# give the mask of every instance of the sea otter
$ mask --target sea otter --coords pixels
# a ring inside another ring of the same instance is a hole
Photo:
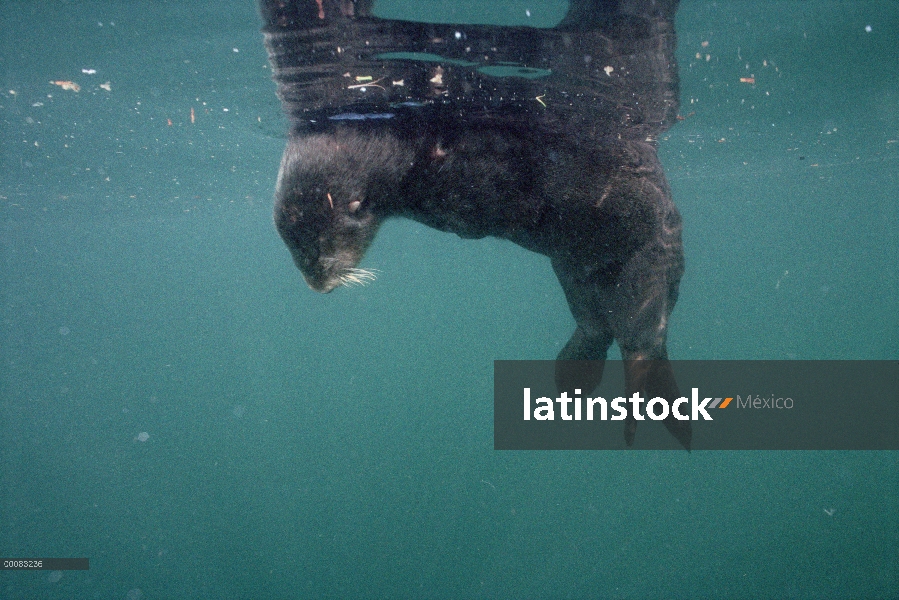
[[[656,152],[656,137],[677,120],[678,90],[673,21],[677,0],[573,0],[564,19],[552,29],[419,23],[375,18],[371,0],[260,0],[265,39],[280,99],[292,126],[276,184],[275,225],[310,288],[322,293],[372,276],[358,265],[384,219],[403,216],[465,238],[502,237],[550,258],[578,327],[558,357],[556,378],[559,389],[593,389],[599,384],[608,347],[616,340],[624,358],[627,393],[675,398],[680,395],[667,359],[666,334],[683,269],[681,222]],[[685,448],[690,446],[690,424],[670,419],[664,423]],[[630,418],[624,427],[627,445],[633,441],[637,422]]]

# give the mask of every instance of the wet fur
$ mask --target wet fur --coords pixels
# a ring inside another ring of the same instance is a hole
[[[617,340],[625,363],[626,393],[675,398],[680,395],[667,358],[666,335],[683,268],[681,223],[652,140],[676,121],[678,100],[673,21],[677,0],[571,0],[568,17],[554,30],[425,24],[375,19],[368,0],[260,0],[267,46],[282,105],[292,124],[278,179],[274,216],[277,229],[310,287],[321,292],[370,279],[374,274],[357,267],[385,218],[405,217],[465,238],[500,237],[550,257],[577,326],[558,358],[556,380],[560,390],[591,392],[601,381],[607,350]],[[563,78],[531,81],[483,76],[464,65],[474,58],[490,64],[518,62],[542,65]],[[378,53],[411,50],[449,57],[445,68],[426,62],[381,60]],[[664,423],[685,448],[690,448],[690,423],[670,419]],[[625,442],[632,444],[637,422],[631,419],[625,423]],[[357,72],[367,76],[369,91],[353,77]],[[614,74],[602,67],[614,63]]]

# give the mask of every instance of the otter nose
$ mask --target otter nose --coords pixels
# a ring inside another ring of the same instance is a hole
[[[308,286],[314,291],[324,294],[330,293],[332,291],[340,284],[334,280],[319,281],[303,276]]]

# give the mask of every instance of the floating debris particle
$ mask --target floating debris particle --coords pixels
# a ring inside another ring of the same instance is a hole
[[[107,91],[111,91],[111,82],[108,81],[104,83],[99,85],[99,87]]]
[[[79,92],[81,88],[78,84],[72,81],[63,80],[50,81],[51,84],[59,86],[64,90],[70,91]]]

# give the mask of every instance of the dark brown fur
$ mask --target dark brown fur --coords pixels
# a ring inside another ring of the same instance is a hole
[[[420,88],[426,102],[402,102],[326,107],[357,88],[328,79],[306,88],[281,78],[281,94],[294,125],[281,165],[276,195],[275,224],[310,287],[328,293],[353,273],[385,218],[406,217],[465,238],[500,237],[550,257],[578,327],[558,357],[557,380],[560,389],[593,389],[600,381],[608,347],[616,340],[624,358],[628,393],[675,398],[679,395],[667,358],[666,334],[683,268],[681,222],[657,155],[653,136],[667,128],[676,113],[676,81],[667,18],[673,16],[672,6],[667,14],[598,20],[599,33],[549,34],[545,46],[557,48],[557,69],[579,62],[585,41],[618,42],[629,58],[609,57],[629,66],[628,77],[607,90],[615,102],[605,102],[602,84],[612,85],[611,75],[594,66],[589,76],[598,78],[595,101],[565,109],[569,89],[535,102],[490,106],[497,97],[523,99],[548,87],[499,83],[476,102],[441,100],[457,89],[464,99],[468,71],[427,71],[444,89]],[[316,28],[318,11],[297,0],[307,15],[298,35],[354,41],[353,27],[361,27],[384,47],[392,34],[414,40],[422,24],[409,24],[410,32],[394,22],[345,17],[345,1],[332,27]],[[268,28],[280,31],[268,37],[277,77],[289,60],[284,21],[273,18]],[[689,424],[670,419],[665,425],[686,448],[690,442]],[[416,77],[404,63],[402,73],[387,72],[383,83]],[[309,113],[293,99],[304,94],[310,104],[322,104]],[[631,444],[637,423],[631,419],[626,423],[625,438]],[[479,37],[507,35],[481,27]],[[560,105],[559,111],[543,110],[548,98]],[[367,70],[383,66],[379,61],[362,62]],[[572,58],[564,54],[572,42],[578,48]],[[334,98],[321,89],[334,84]],[[637,72],[642,59],[648,73]],[[576,2],[576,12],[590,9]]]

